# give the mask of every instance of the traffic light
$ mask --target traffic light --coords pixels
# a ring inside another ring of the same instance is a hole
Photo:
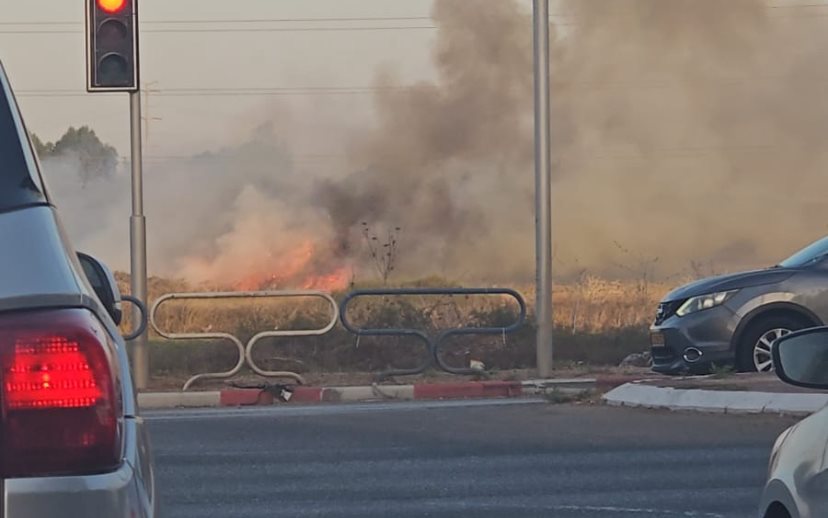
[[[86,0],[87,6],[86,31],[87,41],[87,88],[88,92],[138,91],[139,77],[137,0]]]

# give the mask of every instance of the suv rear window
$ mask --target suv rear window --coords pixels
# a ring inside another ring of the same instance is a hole
[[[24,124],[20,115],[4,71],[0,63],[0,213],[29,205],[48,203],[46,195]]]

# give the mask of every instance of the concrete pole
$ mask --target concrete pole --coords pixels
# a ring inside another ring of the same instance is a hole
[[[536,234],[537,284],[536,288],[537,342],[537,364],[538,372],[541,377],[548,377],[552,375],[553,357],[552,275],[552,205],[550,92],[549,0],[534,0],[534,48],[535,100],[535,165],[536,187]]]

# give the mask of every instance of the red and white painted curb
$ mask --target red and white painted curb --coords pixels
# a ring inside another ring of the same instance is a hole
[[[539,395],[555,391],[565,392],[590,390],[598,386],[614,386],[618,384],[615,380],[587,379],[578,378],[520,381],[471,381],[444,383],[401,385],[380,385],[341,387],[312,387],[298,386],[285,389],[228,389],[219,391],[205,392],[139,393],[139,406],[144,409],[232,407],[294,403],[306,404],[313,403],[356,402],[399,400],[430,400],[508,398]]]

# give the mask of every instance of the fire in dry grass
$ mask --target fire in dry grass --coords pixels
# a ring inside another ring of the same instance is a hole
[[[333,291],[344,290],[349,285],[350,269],[345,265],[339,265],[333,264],[334,260],[329,254],[321,251],[312,241],[307,241],[282,256],[262,264],[257,270],[249,272],[233,287],[240,291],[251,291],[267,289],[281,289],[288,288]]]
[[[194,261],[190,263],[190,272],[197,272],[198,283],[236,291],[257,291],[273,289],[311,289],[329,291],[340,291],[346,289],[350,282],[351,272],[349,265],[338,259],[325,248],[309,239],[296,246],[276,254],[271,252],[246,257],[242,260],[228,264],[223,261]]]
[[[302,289],[313,290],[320,290],[332,292],[343,291],[350,285],[352,276],[352,269],[346,266],[342,266],[327,274],[322,274],[308,277],[301,286]]]

